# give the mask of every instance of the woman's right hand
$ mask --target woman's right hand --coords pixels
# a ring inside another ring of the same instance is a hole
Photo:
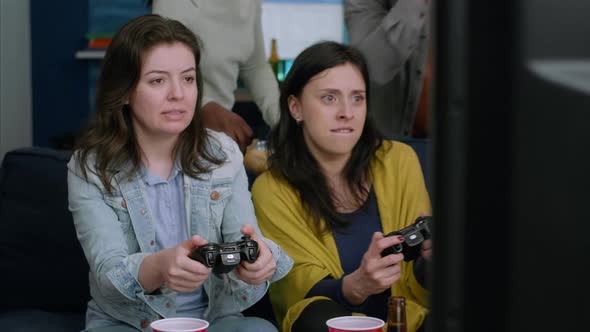
[[[140,269],[140,281],[145,289],[152,291],[160,287],[165,284],[168,288],[181,293],[187,293],[193,291],[204,283],[211,273],[211,269],[199,262],[188,257],[191,251],[200,246],[207,244],[208,242],[199,236],[195,235],[175,247],[164,249],[151,256],[145,258]]]
[[[403,260],[403,254],[392,254],[382,257],[381,253],[384,249],[403,242],[402,236],[394,236],[386,237],[380,232],[375,232],[368,249],[364,255],[360,265],[358,269],[343,278],[343,294],[349,303],[356,305],[360,305],[371,295],[380,293],[389,288],[401,277],[401,263]]]

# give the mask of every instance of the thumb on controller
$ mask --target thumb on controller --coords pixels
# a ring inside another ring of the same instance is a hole
[[[251,224],[244,224],[241,228],[240,232],[246,236],[248,236],[252,239],[256,239],[257,237],[257,235],[254,228]]]
[[[201,237],[202,236],[196,235],[192,235],[191,238],[181,243],[180,246],[184,248],[189,252],[196,248],[207,244],[209,242]]]

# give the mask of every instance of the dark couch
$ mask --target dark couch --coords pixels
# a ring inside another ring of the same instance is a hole
[[[0,171],[0,284],[4,290],[0,294],[0,326],[2,330],[14,332],[19,331],[53,331],[58,332],[79,331],[84,328],[84,315],[89,298],[88,279],[88,266],[77,238],[67,203],[67,165],[71,152],[40,148],[26,148],[8,152],[5,156]],[[262,317],[274,321],[268,297],[264,297],[259,303],[245,311],[245,315]]]
[[[84,315],[89,297],[88,282],[88,266],[76,236],[71,215],[67,207],[67,165],[71,152],[42,148],[25,148],[9,152],[5,155],[0,172],[0,284],[4,290],[0,294],[0,328],[10,332],[28,331],[60,332],[79,331],[84,328]],[[248,316],[257,316],[275,322],[268,296],[243,313]],[[427,141],[410,139],[404,141],[413,147],[418,155],[427,175]]]
[[[29,148],[9,152],[5,155],[0,172],[0,284],[4,289],[0,298],[0,326],[9,331],[80,331],[84,326],[84,314],[89,297],[88,282],[88,266],[76,237],[71,215],[67,207],[66,165],[71,153],[39,148]]]

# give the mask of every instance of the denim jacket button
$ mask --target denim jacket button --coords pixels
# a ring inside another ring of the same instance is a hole
[[[149,326],[150,322],[146,319],[142,320],[140,323],[141,327],[145,329],[146,328]]]
[[[219,193],[216,191],[212,191],[210,197],[211,199],[215,201],[219,199]]]
[[[141,209],[141,211],[140,211],[143,216],[145,213],[145,209]]]
[[[149,300],[152,301],[154,301],[155,297],[154,299],[154,296],[149,296]]]
[[[123,208],[127,208],[126,201],[123,199],[121,203],[121,205]]]
[[[166,308],[170,308],[171,306],[172,305],[168,302],[165,304]]]
[[[155,241],[153,240],[152,241],[151,239],[150,244],[152,247],[155,243]]]

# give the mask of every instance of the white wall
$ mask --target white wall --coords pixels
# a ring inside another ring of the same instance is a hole
[[[277,44],[278,54],[281,59],[293,59],[304,49],[314,43],[324,40],[330,40],[339,42],[343,42],[343,31],[344,27],[343,8],[342,3],[306,3],[263,2],[262,9],[262,25],[266,51],[269,58],[270,54],[270,44],[272,38],[277,38]]]
[[[15,148],[32,146],[32,112],[30,30],[30,0],[0,0],[0,162],[6,152]]]

